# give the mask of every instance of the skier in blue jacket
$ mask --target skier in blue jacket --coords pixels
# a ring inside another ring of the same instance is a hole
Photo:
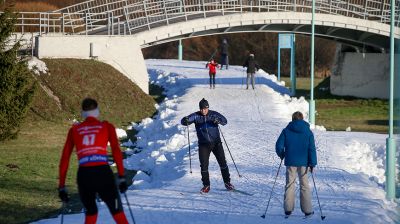
[[[292,116],[292,120],[281,133],[276,143],[276,153],[281,159],[285,159],[286,173],[286,182],[284,198],[284,205],[285,215],[288,216],[292,213],[295,203],[295,186],[296,174],[298,175],[300,183],[300,203],[302,212],[304,213],[306,217],[310,216],[314,213],[312,208],[311,199],[311,194],[308,179],[307,171],[313,172],[314,167],[317,165],[317,158],[314,137],[309,124],[303,120],[303,114],[297,110]]]
[[[230,175],[228,166],[226,161],[218,126],[219,124],[223,125],[227,125],[227,120],[224,116],[219,113],[215,111],[209,110],[209,106],[208,101],[203,98],[199,103],[200,111],[191,114],[181,119],[181,124],[187,126],[193,123],[195,124],[198,139],[199,149],[199,156],[203,186],[203,188],[199,191],[202,193],[208,193],[210,189],[210,184],[208,168],[209,164],[209,159],[211,152],[214,154],[220,167],[224,183],[227,190],[234,190],[234,186],[230,182]]]

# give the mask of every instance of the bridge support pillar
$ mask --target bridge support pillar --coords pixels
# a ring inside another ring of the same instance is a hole
[[[39,58],[67,58],[90,59],[96,58],[96,59],[112,66],[141,88],[145,93],[149,93],[149,80],[146,66],[140,45],[135,37],[129,36],[63,36],[42,36],[38,38],[37,48]]]
[[[182,61],[183,59],[183,50],[182,41],[180,38],[179,42],[178,51],[178,57],[179,61]]]

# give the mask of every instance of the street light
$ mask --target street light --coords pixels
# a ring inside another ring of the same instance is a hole
[[[315,34],[315,0],[312,0],[312,25],[311,44],[311,63],[310,68],[311,72],[310,91],[309,114],[309,123],[315,125],[315,110],[314,91],[314,54]]]
[[[389,98],[390,96],[389,103],[389,135],[386,141],[386,185],[385,183],[386,189],[386,197],[389,199],[394,199],[396,195],[395,194],[395,172],[396,174],[395,167],[395,153],[396,143],[393,137],[393,113],[394,89],[394,36],[395,10],[395,0],[391,0],[390,35],[390,79]]]

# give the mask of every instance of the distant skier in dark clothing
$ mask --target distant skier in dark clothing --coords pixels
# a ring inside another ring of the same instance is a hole
[[[246,79],[247,87],[246,89],[250,88],[249,87],[249,82],[251,78],[252,88],[255,89],[255,75],[256,71],[258,71],[260,67],[259,66],[257,62],[256,62],[254,58],[254,54],[249,54],[249,55],[246,60],[244,64],[243,63],[243,67],[247,67],[247,81]]]
[[[230,182],[230,175],[228,166],[226,161],[224,152],[221,140],[218,126],[219,124],[223,125],[227,125],[227,120],[224,116],[217,112],[208,109],[209,107],[208,101],[203,98],[199,103],[200,111],[191,114],[185,117],[181,120],[181,124],[187,126],[193,123],[195,124],[198,139],[199,149],[199,156],[203,186],[200,192],[203,193],[208,193],[210,189],[210,184],[208,168],[209,164],[209,159],[211,152],[214,154],[220,167],[224,183],[227,190],[234,190],[234,186]]]
[[[229,64],[228,49],[229,47],[228,43],[226,39],[223,39],[222,43],[220,47],[221,63],[221,69],[223,69],[224,64],[226,67],[227,70],[228,68]]]
[[[208,66],[209,70],[209,79],[210,89],[213,88],[215,89],[215,79],[217,67],[219,66],[217,62],[214,61],[216,60],[211,59],[210,62],[209,61],[206,65],[206,69]]]
[[[284,207],[285,215],[289,217],[294,209],[295,201],[295,186],[296,176],[299,176],[300,188],[300,204],[302,212],[308,217],[314,213],[312,208],[311,199],[311,193],[308,180],[307,171],[313,172],[314,167],[317,165],[317,159],[314,136],[308,123],[303,120],[303,114],[297,110],[292,116],[292,120],[282,132],[279,137],[276,143],[276,153],[281,159],[285,159],[286,173],[286,182],[284,198]]]

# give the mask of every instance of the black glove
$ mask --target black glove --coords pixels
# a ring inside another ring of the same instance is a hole
[[[66,203],[68,203],[69,199],[69,196],[66,188],[64,187],[60,188],[58,190],[58,195],[61,200]]]
[[[188,117],[184,117],[183,122],[184,125],[188,126],[189,124],[189,118]]]
[[[125,176],[120,176],[118,179],[119,185],[119,189],[121,193],[125,193],[127,191],[128,187]]]
[[[283,160],[285,156],[284,153],[280,155],[279,156],[282,161]]]
[[[310,172],[313,173],[313,171],[314,167],[312,166],[308,167],[310,168]]]

